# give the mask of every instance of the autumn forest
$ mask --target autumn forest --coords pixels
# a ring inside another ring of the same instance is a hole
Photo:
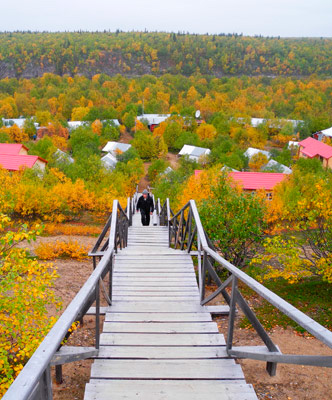
[[[134,194],[137,184],[152,186],[155,197],[165,201],[168,197],[175,212],[191,199],[195,199],[205,229],[220,254],[274,291],[280,293],[327,328],[331,329],[332,237],[332,172],[316,158],[300,158],[297,147],[289,146],[289,142],[298,142],[332,126],[332,39],[312,38],[247,37],[239,34],[197,35],[184,33],[140,32],[0,32],[0,144],[23,144],[33,154],[48,162],[44,171],[26,168],[13,172],[0,167],[0,260],[0,275],[7,278],[0,280],[0,397],[23,367],[56,319],[48,317],[49,307],[61,307],[53,291],[57,276],[57,271],[43,261],[63,259],[81,261],[86,257],[87,249],[71,237],[95,237],[110,212],[114,198],[125,208],[127,197]],[[281,173],[280,165],[290,171],[267,198],[265,191],[245,192],[228,177],[228,170]],[[107,169],[101,160],[103,148],[110,140],[132,145],[128,151],[116,153],[116,166]],[[263,318],[266,329],[290,324],[259,303],[254,311]],[[197,160],[177,156],[184,145],[198,146],[211,151]],[[168,118],[151,130],[144,119],[138,120],[142,114],[168,114]],[[32,242],[39,236],[38,248],[23,249],[20,243]],[[54,235],[66,238],[55,245],[42,241]],[[245,152],[250,147],[258,149],[258,156],[251,158]],[[36,279],[26,279],[22,290],[21,277],[32,274]],[[25,118],[24,124],[20,127],[11,120]],[[80,121],[76,128],[70,127],[69,121]],[[30,315],[23,322],[18,319],[21,314]],[[275,165],[266,168],[269,158],[273,159]],[[252,118],[260,118],[260,124],[252,124]],[[303,298],[296,298],[295,293],[303,293]],[[331,146],[329,137],[324,144]]]

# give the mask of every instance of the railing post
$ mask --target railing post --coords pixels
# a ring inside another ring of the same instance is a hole
[[[233,275],[232,280],[232,289],[230,307],[229,315],[228,330],[226,348],[227,351],[231,349],[232,347],[234,328],[235,319],[236,307],[237,295],[238,279],[237,277]]]
[[[99,279],[98,282],[97,281],[95,289],[96,299],[96,306],[95,325],[95,348],[98,349],[99,349],[100,336],[100,302]]]
[[[197,233],[197,248],[198,252],[197,256],[198,262],[198,274],[199,286],[200,298],[202,294],[202,268],[201,251],[201,242],[199,233]]]
[[[51,400],[53,399],[52,386],[51,374],[50,365],[48,365],[45,370],[41,377],[39,384],[40,386],[39,392],[40,400]]]
[[[187,248],[187,252],[190,253],[190,245],[192,230],[192,213],[191,206],[189,206],[188,217],[188,235]]]
[[[205,279],[206,272],[207,254],[204,250],[203,255],[202,273],[202,278],[201,280],[202,284],[202,288],[200,291],[200,299],[201,303],[204,299],[205,297],[205,285],[206,277]]]
[[[57,384],[61,384],[63,383],[62,366],[63,365],[56,365],[55,368],[55,376],[56,382]]]
[[[130,197],[128,197],[127,200],[127,217],[130,222],[131,216],[131,212],[130,201]]]
[[[113,271],[113,254],[112,252],[109,262],[109,292],[110,306],[112,303],[112,291]]]

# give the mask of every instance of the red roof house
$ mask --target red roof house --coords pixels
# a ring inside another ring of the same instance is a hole
[[[47,161],[37,156],[31,155],[22,155],[0,154],[0,165],[1,167],[10,171],[17,171],[22,168],[29,168],[38,167],[42,170],[46,168]]]
[[[25,146],[21,144],[13,143],[0,143],[0,154],[13,155],[28,155],[28,148]]]
[[[253,172],[230,172],[229,175],[234,181],[240,184],[243,188],[243,190],[255,191],[258,190],[272,191],[275,186],[279,183],[284,180],[287,175],[282,173],[275,173]]]
[[[283,181],[288,175],[283,173],[245,172],[231,171],[228,176],[235,182],[242,186],[243,190],[253,192],[259,190],[265,190],[267,193],[267,198],[270,199],[272,198],[272,192],[275,186],[279,183]],[[195,170],[195,176],[199,175],[201,171],[199,170]]]
[[[299,157],[308,158],[317,158],[323,163],[323,167],[327,167],[332,168],[332,147],[324,143],[310,137],[308,137],[299,143]]]

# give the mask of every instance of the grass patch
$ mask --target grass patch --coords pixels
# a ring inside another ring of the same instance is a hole
[[[274,281],[268,281],[264,283],[266,287],[303,312],[328,329],[332,330],[332,284],[312,278],[307,279],[295,284],[290,284],[286,281],[281,279]],[[272,305],[262,298],[249,288],[241,285],[240,289],[244,297],[250,301],[252,307],[258,318],[265,328],[269,330],[277,326],[285,328],[290,325],[297,331],[302,333],[306,331]],[[240,323],[241,327],[246,328],[252,326],[245,316]]]

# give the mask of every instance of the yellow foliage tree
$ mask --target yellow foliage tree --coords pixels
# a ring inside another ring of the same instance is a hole
[[[217,181],[221,173],[219,167],[215,167],[208,170],[203,170],[196,174],[191,176],[183,186],[179,200],[179,208],[183,207],[189,200],[193,199],[199,204],[203,200],[213,196],[211,188]]]
[[[268,159],[266,155],[260,152],[258,152],[252,156],[249,162],[249,168],[253,171],[259,171],[262,167],[268,163]]]
[[[159,126],[154,129],[153,134],[154,137],[160,136],[160,137],[164,135],[165,129],[167,125],[168,124],[164,121],[162,122],[161,122]]]
[[[203,123],[198,127],[197,132],[198,135],[201,140],[208,139],[214,139],[217,133],[217,132],[214,126],[210,124]]]
[[[56,271],[50,264],[41,264],[29,255],[28,250],[15,246],[21,242],[34,240],[36,235],[40,233],[40,227],[36,226],[35,230],[29,230],[26,225],[14,232],[7,230],[11,220],[4,214],[0,214],[0,339],[0,397],[2,397],[12,382],[22,369],[55,321],[55,317],[49,317],[47,311],[47,305],[59,307],[60,303],[55,297],[52,287],[57,276]]]
[[[272,279],[283,278],[293,284],[304,278],[315,276],[332,283],[332,199],[331,182],[332,178],[330,174],[324,177],[320,177],[312,173],[305,173],[299,171],[295,168],[293,174],[276,188],[266,218],[274,234],[279,231],[279,234],[265,240],[263,244],[265,252],[254,260],[253,264],[265,264],[268,268],[267,272],[262,279]],[[280,231],[284,230],[297,232],[297,235],[281,235]]]
[[[90,107],[76,107],[72,109],[71,120],[74,121],[82,121],[84,118],[88,113],[90,109],[88,108]]]
[[[8,128],[8,133],[12,141],[16,143],[21,143],[29,140],[29,139],[28,135],[24,132],[24,130],[19,128],[15,123],[14,125]]]
[[[93,132],[99,136],[101,135],[102,131],[103,125],[99,119],[98,119],[94,121],[91,126]]]

